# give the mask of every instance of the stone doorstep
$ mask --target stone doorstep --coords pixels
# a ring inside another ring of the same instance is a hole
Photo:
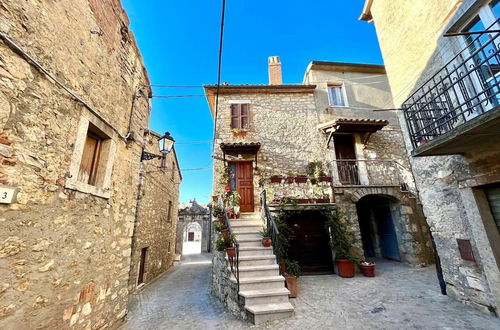
[[[273,320],[286,318],[292,316],[294,312],[294,307],[288,302],[284,303],[258,304],[251,306],[244,306],[251,319],[255,325],[261,324]]]
[[[287,288],[283,287],[282,288],[264,289],[258,290],[254,290],[240,291],[239,294],[240,295],[245,298],[251,298],[264,297],[275,296],[288,295],[291,293],[290,292]]]

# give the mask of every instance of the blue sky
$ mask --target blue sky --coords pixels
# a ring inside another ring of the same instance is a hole
[[[300,83],[309,62],[313,60],[383,64],[373,25],[358,20],[365,0],[270,1],[258,0],[227,0],[222,73],[222,80],[231,84],[244,83],[267,83],[267,57],[276,55],[281,57],[284,83]],[[171,85],[191,85],[216,84],[221,5],[219,0],[191,0],[187,1],[157,0],[142,1],[134,0],[121,0],[131,20],[131,26],[141,50],[152,84]],[[195,197],[200,202],[208,202],[212,188],[212,180],[211,159],[212,147],[210,143],[190,143],[194,141],[208,141],[212,139],[213,122],[204,96],[172,99],[154,98],[150,127],[158,132],[170,131],[177,142],[176,147],[184,178],[181,187],[181,201],[186,202]],[[154,95],[180,95],[203,94],[202,88],[154,88]],[[207,168],[202,170],[187,171],[194,168]]]

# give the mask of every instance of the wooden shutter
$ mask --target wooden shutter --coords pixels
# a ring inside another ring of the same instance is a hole
[[[243,129],[248,129],[249,127],[249,104],[243,104],[241,105],[240,118],[240,128]]]
[[[96,184],[96,176],[99,158],[101,141],[100,138],[88,132],[85,142],[82,158],[80,163],[80,167],[78,175],[78,181],[94,185]]]
[[[240,127],[240,105],[238,104],[232,104],[231,107],[231,128],[234,129],[239,129]]]

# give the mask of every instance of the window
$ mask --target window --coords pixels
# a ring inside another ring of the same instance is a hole
[[[249,111],[250,105],[248,104],[232,104],[231,107],[231,128],[234,129],[248,129],[249,127]]]
[[[69,176],[64,187],[104,198],[109,198],[114,157],[116,150],[116,145],[114,141],[116,135],[110,127],[96,119],[92,121],[82,115],[76,134],[73,153],[69,169]]]
[[[170,222],[172,221],[172,205],[173,207],[172,201],[169,201],[168,210],[167,221]]]
[[[168,244],[168,248],[167,252],[169,252],[170,254],[171,250],[171,243],[169,240]]]
[[[328,91],[329,105],[332,106],[339,106],[343,107],[348,106],[347,103],[346,97],[343,84],[330,84],[332,85],[328,85]]]

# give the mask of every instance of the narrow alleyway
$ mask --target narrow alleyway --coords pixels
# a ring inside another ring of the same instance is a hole
[[[311,276],[304,276],[299,279],[299,297],[291,301],[296,307],[296,313],[293,318],[275,321],[265,325],[253,326],[246,322],[238,320],[226,311],[209,293],[211,258],[211,254],[192,254],[185,256],[182,262],[138,293],[132,296],[128,321],[121,329],[159,329],[247,329],[402,329],[500,329],[500,320],[484,314],[439,293],[433,267],[421,268],[411,268],[398,263],[388,262],[381,262],[379,276],[372,278],[366,278],[359,275],[351,279],[342,279],[335,275]]]

